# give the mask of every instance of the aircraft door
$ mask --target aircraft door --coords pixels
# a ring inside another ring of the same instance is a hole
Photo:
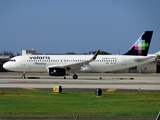
[[[21,66],[25,66],[26,65],[25,61],[26,63],[25,57],[21,57]]]
[[[124,66],[128,65],[127,64],[126,57],[124,56],[122,56],[122,61],[121,65]]]

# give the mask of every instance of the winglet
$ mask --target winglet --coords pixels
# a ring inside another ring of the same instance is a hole
[[[92,59],[95,60],[97,57],[100,51],[99,49],[94,55]]]
[[[88,63],[94,61],[97,57],[100,51],[99,49],[93,56],[90,60],[87,61]]]

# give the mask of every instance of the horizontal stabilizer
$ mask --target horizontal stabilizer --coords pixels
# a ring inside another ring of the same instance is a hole
[[[137,62],[149,61],[152,62],[156,60],[154,59],[158,56],[149,56],[145,58],[138,58],[134,60]]]

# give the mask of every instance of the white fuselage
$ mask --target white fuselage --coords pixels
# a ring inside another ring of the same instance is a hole
[[[8,70],[15,71],[23,71],[27,72],[29,71],[44,72],[48,71],[47,68],[49,66],[56,66],[61,65],[59,66],[64,66],[68,64],[75,64],[84,61],[88,60],[94,55],[28,55],[24,56],[18,56],[13,58],[9,61],[4,64],[3,67]],[[96,59],[88,64],[88,65],[81,66],[79,70],[83,71],[104,72],[120,70],[121,69],[132,67],[144,64],[151,62],[155,60],[155,56],[156,55],[152,54],[152,58],[147,59],[140,62],[137,62],[137,59],[144,59],[150,56],[138,56],[120,55],[98,55]]]

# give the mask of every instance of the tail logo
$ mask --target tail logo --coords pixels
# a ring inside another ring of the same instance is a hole
[[[146,44],[144,39],[143,41],[140,37],[139,39],[135,44],[134,46],[135,50],[138,50],[138,54],[142,54],[142,51],[146,49],[149,45],[147,42]]]

